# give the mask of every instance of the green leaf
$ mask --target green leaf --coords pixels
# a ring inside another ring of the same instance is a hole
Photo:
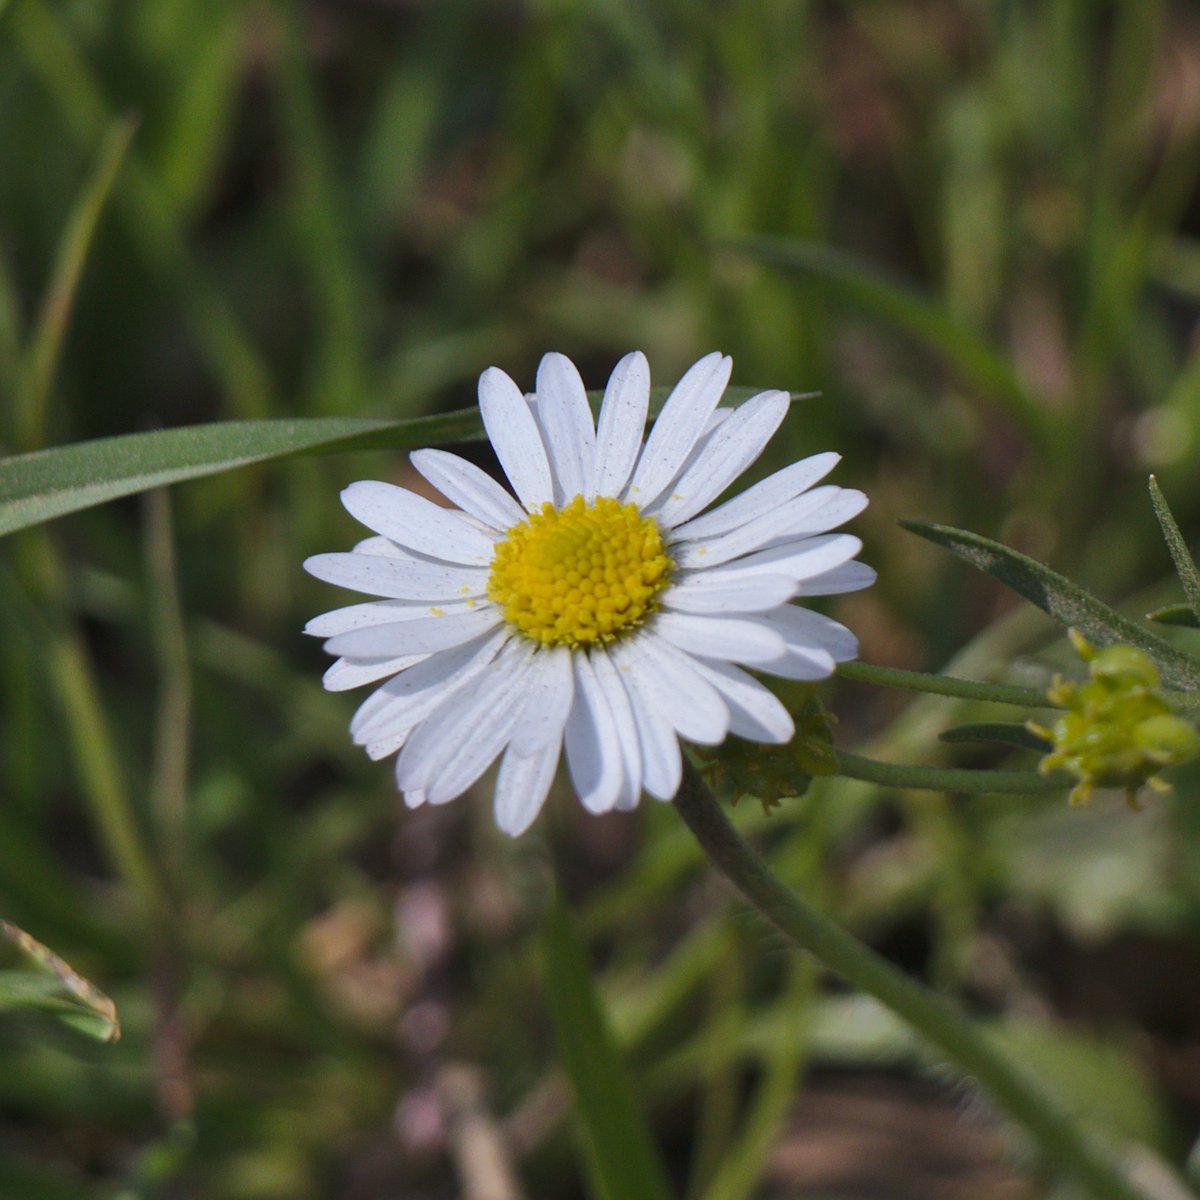
[[[1046,740],[1031,732],[1023,724],[990,722],[962,724],[943,731],[939,736],[939,740],[948,743],[983,742],[1003,744],[1045,753],[1051,748]]]
[[[1023,385],[1003,356],[980,334],[963,325],[943,305],[894,280],[877,269],[832,246],[795,239],[756,237],[733,240],[729,245],[735,251],[816,281],[840,298],[913,335],[942,358],[979,390],[1004,401],[1026,429],[1041,442],[1052,438],[1052,428],[1045,409]]]
[[[1116,642],[1131,644],[1141,649],[1153,659],[1167,684],[1185,690],[1200,689],[1200,667],[1177,649],[1111,608],[1063,576],[1031,558],[984,536],[942,525],[917,521],[900,521],[902,527],[950,550],[966,561],[989,574],[1040,608],[1064,626],[1076,628],[1093,643],[1104,645]]]
[[[7,944],[10,952],[4,957],[19,959],[20,965],[0,970],[0,1011],[19,1010],[48,1012],[88,1036],[100,1041],[111,1042],[120,1038],[120,1028],[113,1001],[76,972],[61,958],[22,930],[6,921],[0,920],[0,941]]]
[[[228,422],[104,438],[13,457],[0,462],[0,536],[75,511],[160,486],[209,475],[255,463],[316,451],[328,453],[388,446],[405,447],[468,439],[482,434],[477,410],[472,408],[444,415],[406,420],[338,418]]]
[[[1160,623],[1179,627],[1200,628],[1200,618],[1189,604],[1172,604],[1152,611],[1146,614],[1147,619]]]
[[[1200,620],[1200,575],[1183,536],[1155,477],[1151,475],[1149,479],[1149,489],[1153,505],[1179,578],[1193,614]]]
[[[569,911],[556,899],[548,913],[545,940],[548,997],[559,1058],[571,1084],[588,1149],[588,1166],[594,1193],[603,1200],[670,1200],[672,1191],[622,1059],[606,1021],[584,951]]]
[[[0,461],[0,536],[124,496],[257,463],[308,453],[332,453],[382,448],[406,448],[477,439],[484,435],[477,407],[443,414],[403,420],[364,418],[326,418],[225,422],[112,437],[15,456]],[[759,390],[739,387],[726,390],[725,400],[738,404]],[[651,411],[657,411],[669,389],[656,387],[651,394]],[[603,393],[589,392],[594,408]]]

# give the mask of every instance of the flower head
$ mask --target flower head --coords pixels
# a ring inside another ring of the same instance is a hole
[[[1050,700],[1065,710],[1049,728],[1030,721],[1027,728],[1051,743],[1052,750],[1038,764],[1044,774],[1063,768],[1079,780],[1069,795],[1072,805],[1087,804],[1096,787],[1123,787],[1128,805],[1135,808],[1137,793],[1144,784],[1158,791],[1170,791],[1158,774],[1164,767],[1182,765],[1200,755],[1200,737],[1191,723],[1174,713],[1160,686],[1159,672],[1147,654],[1131,645],[1115,644],[1096,650],[1074,628],[1067,632],[1077,652],[1089,665],[1089,679],[1079,684],[1057,677],[1046,693]]]
[[[855,560],[860,540],[833,531],[867,504],[861,492],[818,483],[838,461],[836,453],[819,454],[786,467],[708,512],[703,512],[760,454],[788,412],[787,392],[763,392],[735,408],[720,407],[732,361],[714,352],[693,365],[674,388],[646,437],[650,376],[644,355],[633,352],[616,365],[595,422],[579,374],[567,358],[551,353],[540,362],[534,395],[526,397],[500,369],[485,370],[478,385],[482,420],[515,496],[467,460],[439,450],[415,451],[410,461],[458,509],[446,509],[402,488],[379,482],[353,483],[341,493],[347,511],[375,533],[349,552],[314,556],[304,566],[318,578],[379,598],[317,616],[307,627],[337,659],[323,680],[332,691],[385,680],[357,710],[350,731],[373,759],[397,753],[396,780],[409,806],[444,803],[463,793],[499,758],[494,808],[499,827],[514,836],[528,828],[544,801],[562,756],[582,804],[591,812],[634,808],[643,790],[663,800],[674,796],[682,776],[679,739],[714,746],[731,733],[759,742],[786,743],[795,731],[790,713],[743,666],[797,680],[821,679],[858,651],[854,636],[835,621],[792,603],[793,599],[851,591],[870,585],[875,572]]]

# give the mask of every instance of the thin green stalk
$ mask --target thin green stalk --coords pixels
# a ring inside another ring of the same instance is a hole
[[[1022,795],[1059,792],[1074,785],[1075,781],[1065,773],[1057,772],[1045,775],[1033,771],[960,769],[887,763],[838,750],[839,774],[855,779],[905,789],[982,794],[1011,794]]]
[[[1019,686],[953,678],[936,674],[874,665],[856,661],[839,664],[837,671],[838,676],[848,679],[888,687],[965,699],[1007,704],[1025,708],[1039,708],[1054,707],[1043,691]]]
[[[1045,1157],[1071,1172],[1096,1200],[1148,1200],[1124,1175],[1110,1154],[1077,1126],[1060,1103],[1047,1093],[1036,1079],[1010,1061],[987,1040],[964,1013],[936,993],[904,974],[773,877],[764,860],[743,841],[695,770],[685,762],[683,781],[673,803],[711,862],[767,920],[799,948],[810,952],[826,967],[894,1012],[986,1091],[999,1108],[1034,1138]]]

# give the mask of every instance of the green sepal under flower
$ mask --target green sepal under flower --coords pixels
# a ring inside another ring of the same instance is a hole
[[[733,737],[716,746],[695,748],[701,773],[713,789],[728,794],[734,806],[743,796],[752,795],[758,798],[766,812],[778,807],[784,798],[804,796],[814,776],[831,776],[838,772],[838,761],[833,746],[831,727],[836,718],[821,706],[815,685],[773,680],[774,688],[793,716],[796,732],[791,740],[782,744],[764,744]]]
[[[1170,788],[1158,775],[1163,768],[1180,765],[1200,756],[1200,737],[1192,723],[1175,713],[1161,688],[1158,670],[1145,652],[1120,643],[1096,650],[1074,629],[1067,631],[1076,650],[1089,666],[1089,679],[1073,683],[1056,676],[1046,698],[1065,710],[1049,727],[1028,721],[1030,731],[1050,741],[1053,748],[1038,764],[1042,774],[1065,769],[1079,780],[1069,795],[1072,805],[1087,803],[1096,787],[1124,787],[1127,803],[1137,808],[1136,795],[1144,784],[1160,792]]]

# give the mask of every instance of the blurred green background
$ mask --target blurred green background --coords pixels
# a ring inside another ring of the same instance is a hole
[[[595,387],[625,350],[644,348],[660,385],[713,347],[734,355],[734,383],[810,392],[757,470],[831,447],[845,456],[836,479],[873,497],[856,525],[880,584],[835,606],[877,663],[1045,680],[1056,633],[958,562],[895,527],[897,517],[931,518],[1001,538],[1136,611],[1177,598],[1144,484],[1156,472],[1186,532],[1200,514],[1200,356],[1200,14],[1191,3],[999,0],[726,3],[134,0],[0,0],[0,440],[8,453],[117,433],[225,419],[350,415],[402,417],[471,405],[478,372],[496,363],[528,387],[544,350],[567,352]],[[648,803],[637,817],[587,818],[561,793],[533,833],[513,845],[493,830],[485,791],[444,811],[400,814],[387,766],[365,762],[345,733],[353,699],[321,692],[322,653],[297,631],[338,599],[299,571],[301,558],[357,537],[335,494],[356,477],[410,480],[403,456],[372,453],[262,466],[91,511],[6,540],[0,560],[0,912],[57,950],[117,1000],[125,1036],[103,1047],[37,1017],[0,1017],[0,1195],[42,1200],[175,1196],[251,1200],[491,1197],[471,1180],[494,1150],[520,1182],[493,1195],[572,1198],[586,1193],[548,1034],[535,940],[552,875],[564,882],[679,1193],[697,1197],[1070,1197],[986,1109],[878,1010],[793,962],[712,883],[671,811]],[[1111,796],[1073,812],[1060,800],[903,795],[833,780],[765,818],[742,805],[741,821],[765,831],[777,868],[895,960],[964,999],[1088,1121],[1181,1168],[1200,1127],[1200,820],[1194,775],[1136,817]],[[841,744],[908,761],[943,761],[936,735],[966,708],[842,685],[829,691]],[[172,895],[148,917],[129,813]]]

